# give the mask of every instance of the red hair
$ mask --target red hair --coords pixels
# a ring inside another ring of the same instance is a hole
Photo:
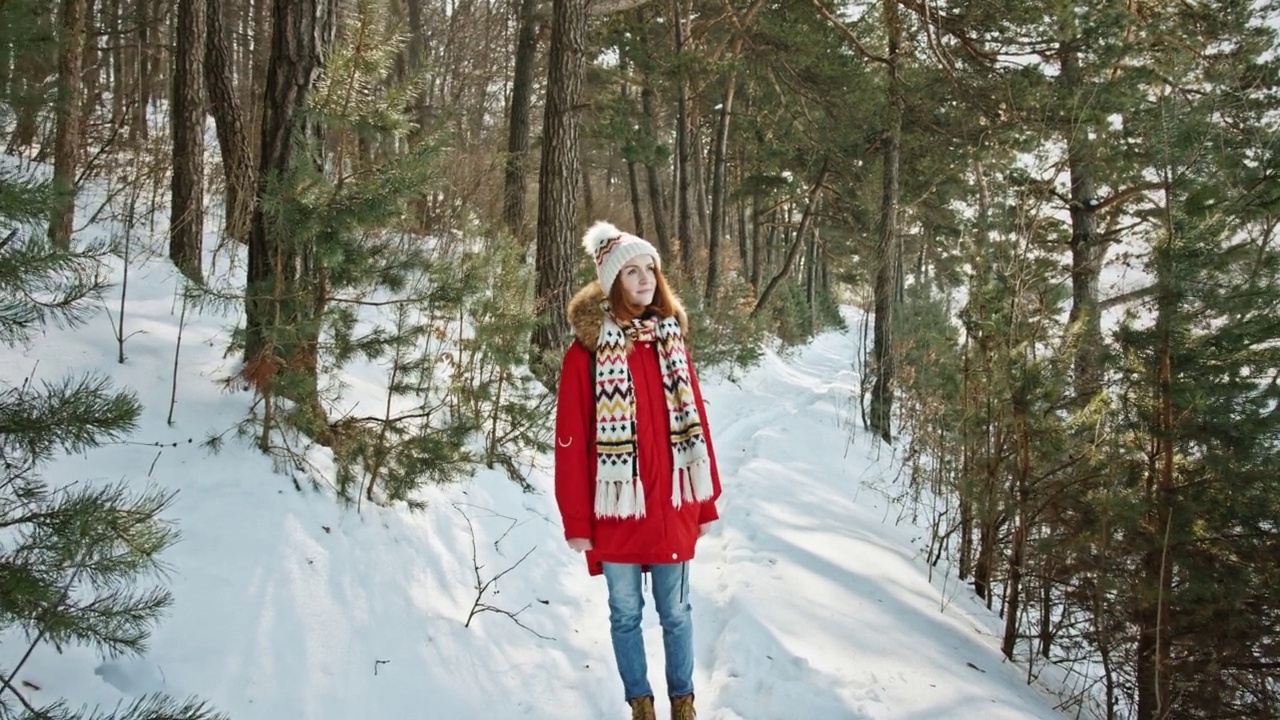
[[[634,319],[642,316],[651,310],[663,319],[675,315],[678,304],[671,291],[660,268],[655,267],[655,290],[653,298],[649,305],[645,307],[636,306],[627,302],[622,282],[618,279],[612,284],[608,296],[609,307],[614,318],[621,324],[628,324]]]

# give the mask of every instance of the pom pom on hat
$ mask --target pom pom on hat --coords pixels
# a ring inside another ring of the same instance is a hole
[[[584,235],[582,242],[584,248],[595,263],[601,286],[607,296],[616,277],[623,265],[633,258],[640,255],[651,255],[656,265],[661,268],[661,261],[658,252],[649,242],[639,237],[622,231],[607,221],[596,221]]]
[[[606,221],[597,221],[585,233],[582,240],[583,247],[591,257],[595,259],[603,243],[620,236],[624,233],[612,224]]]

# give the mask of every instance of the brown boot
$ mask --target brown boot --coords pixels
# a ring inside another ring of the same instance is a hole
[[[694,706],[694,694],[690,694],[671,698],[671,716],[672,720],[696,720],[696,712]]]
[[[628,701],[632,711],[631,720],[656,720],[656,714],[654,706],[654,700],[652,696],[646,696],[635,698]]]

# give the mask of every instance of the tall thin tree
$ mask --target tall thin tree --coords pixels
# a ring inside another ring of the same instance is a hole
[[[868,425],[875,434],[887,442],[892,440],[892,417],[895,367],[893,349],[893,319],[899,293],[901,239],[898,224],[899,200],[899,147],[902,125],[901,53],[904,41],[904,31],[897,0],[883,0],[883,17],[888,38],[885,124],[880,139],[882,154],[882,182],[876,253],[876,271],[874,292],[873,369],[875,379],[869,404]]]
[[[225,235],[237,241],[246,242],[253,214],[255,173],[246,117],[234,84],[234,63],[224,20],[228,0],[204,0],[207,20],[206,34],[205,79],[210,111],[215,121],[225,180]]]
[[[206,23],[205,0],[178,0],[176,49],[172,70],[171,123],[173,136],[169,244],[169,257],[179,270],[193,280],[199,280],[201,275],[204,203],[203,199],[204,153],[203,135],[205,99],[204,88],[204,66]]]
[[[534,0],[518,0],[518,38],[515,56],[508,121],[507,149],[504,164],[503,221],[508,231],[519,240],[523,236],[525,196],[527,189],[530,119],[537,45],[536,40],[536,4]]]
[[[645,175],[651,213],[654,223],[654,232],[659,252],[664,257],[672,257],[669,216],[658,163],[655,159],[649,158],[645,164]],[[652,87],[652,76],[646,76],[644,85],[641,90],[641,103],[649,129],[653,136],[658,137],[660,126],[656,95]]]
[[[58,61],[58,82],[53,183],[55,198],[49,224],[48,236],[54,247],[69,248],[73,227],[75,184],[81,139],[81,115],[82,61],[85,30],[86,0],[64,0],[61,4]]]
[[[1075,356],[1075,389],[1081,401],[1088,402],[1101,391],[1101,369],[1099,355],[1102,344],[1102,329],[1099,302],[1099,280],[1107,244],[1097,231],[1097,210],[1099,203],[1095,195],[1094,160],[1092,129],[1085,113],[1079,113],[1066,134],[1068,169],[1070,175],[1071,265],[1072,304],[1069,318],[1077,333]],[[1092,100],[1085,95],[1091,91],[1085,85],[1081,63],[1080,39],[1072,26],[1060,46],[1061,72],[1059,80],[1076,108],[1087,107]]]
[[[690,83],[687,68],[678,63],[679,78],[677,87],[676,116],[675,193],[674,210],[681,271],[687,275],[692,272],[694,240],[693,203],[693,143],[691,121]],[[683,58],[688,40],[688,25],[692,7],[686,7],[685,0],[672,0],[672,26],[674,30],[674,51],[677,58]]]

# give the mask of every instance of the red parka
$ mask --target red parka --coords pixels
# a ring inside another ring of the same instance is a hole
[[[722,490],[706,412],[693,363],[689,364],[692,387],[711,463],[713,497],[706,502],[687,501],[673,508],[672,495],[673,456],[669,440],[670,426],[657,349],[654,343],[635,343],[627,357],[635,394],[636,452],[645,501],[645,514],[639,518],[615,519],[596,518],[594,512],[596,480],[594,366],[593,354],[604,318],[600,306],[605,296],[598,282],[581,289],[569,304],[569,319],[576,337],[564,357],[558,393],[555,439],[555,490],[566,539],[589,538],[594,548],[585,554],[591,575],[602,574],[602,562],[648,565],[683,562],[693,558],[700,525],[718,519],[715,503]],[[683,328],[687,323],[682,309],[677,312]]]

